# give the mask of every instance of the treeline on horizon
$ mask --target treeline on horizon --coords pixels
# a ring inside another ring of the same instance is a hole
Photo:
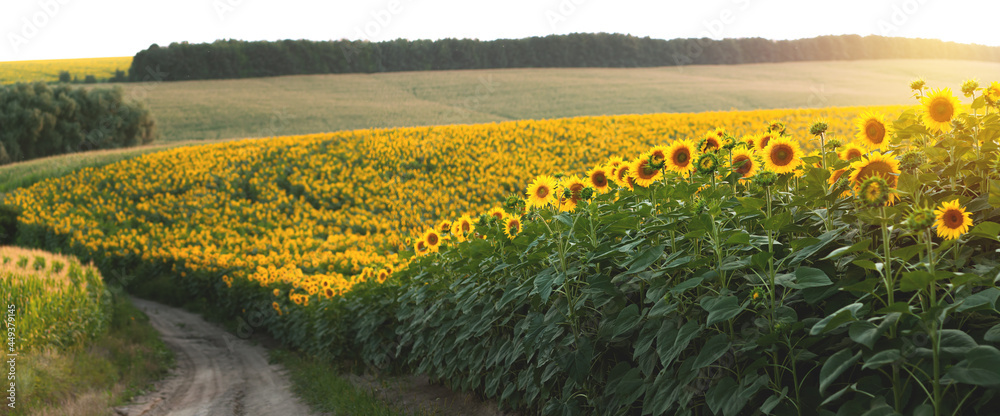
[[[129,73],[129,81],[145,81],[150,73],[165,74],[166,80],[227,79],[303,74],[364,73],[433,70],[558,67],[647,67],[710,64],[737,64],[799,61],[922,58],[1000,61],[1000,47],[955,43],[932,39],[846,35],[775,41],[759,38],[712,40],[707,38],[666,40],[607,33],[581,34],[484,41],[470,39],[412,40],[400,39],[382,42],[340,40],[336,41],[286,40],[278,41],[255,41],[221,40],[210,43],[173,43],[166,47],[153,45],[135,55]]]

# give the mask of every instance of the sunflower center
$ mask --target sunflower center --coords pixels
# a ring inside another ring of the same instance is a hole
[[[642,179],[650,179],[654,177],[658,169],[654,169],[649,163],[644,162],[639,170],[639,174]]]
[[[733,170],[744,176],[749,173],[752,167],[752,163],[748,157],[740,155],[734,158],[733,165],[737,167]]]
[[[784,166],[789,164],[792,160],[793,151],[790,147],[783,145],[775,146],[771,152],[771,158],[773,163],[778,166]]]
[[[896,176],[892,174],[892,169],[886,162],[880,161],[874,161],[863,167],[858,175],[858,181],[863,181],[868,178],[877,175],[883,177],[891,189],[896,187]]]
[[[549,195],[550,191],[548,187],[544,186],[540,187],[536,190],[536,196],[539,198],[545,198]]]
[[[946,224],[945,224],[948,228],[955,229],[959,228],[963,223],[961,213],[956,210],[950,210],[943,216],[946,220]]]
[[[684,149],[678,151],[673,155],[673,159],[676,164],[682,166],[686,166],[690,159],[690,154]]]
[[[936,98],[930,105],[930,115],[932,119],[938,122],[948,122],[951,120],[954,113],[954,108],[951,102],[945,98]]]
[[[768,144],[770,140],[771,137],[768,135],[769,136],[765,136],[761,139],[760,148],[761,149],[765,148]]]
[[[858,158],[862,156],[860,150],[855,149],[851,149],[848,153],[847,155],[847,159],[850,160],[856,158]]]
[[[607,178],[603,172],[597,172],[590,178],[595,187],[602,188],[607,185]]]
[[[866,135],[869,140],[876,144],[880,143],[884,140],[885,134],[885,126],[881,123],[875,120],[869,120],[866,126]]]
[[[437,244],[439,240],[437,235],[435,234],[430,234],[427,239],[428,244],[432,246],[437,245]]]

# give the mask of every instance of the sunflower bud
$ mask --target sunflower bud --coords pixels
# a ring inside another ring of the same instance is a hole
[[[699,173],[708,175],[713,173],[717,170],[719,162],[717,156],[713,153],[702,153],[698,158],[696,165],[696,167]]]
[[[736,147],[737,143],[735,137],[732,136],[728,134],[725,134],[723,138],[723,143],[722,147],[727,150],[732,150]]]
[[[907,227],[915,231],[923,231],[928,229],[933,226],[936,219],[933,210],[926,208],[919,208],[912,211],[905,221]]]
[[[962,83],[961,90],[966,97],[971,97],[979,87],[978,81],[974,79],[969,79]]]
[[[879,176],[873,176],[863,181],[859,189],[859,195],[864,205],[872,208],[876,207],[883,206],[888,202],[890,194],[889,186],[886,180]]]
[[[763,187],[768,187],[773,186],[776,182],[778,178],[777,174],[771,171],[762,171],[753,177],[753,182],[757,185]]]
[[[754,288],[750,296],[751,297],[751,301],[756,304],[762,303],[765,299],[765,295],[764,291],[760,288]]]
[[[912,90],[919,91],[923,89],[925,87],[926,83],[922,78],[918,78],[910,83],[910,87]]]
[[[583,200],[589,200],[593,198],[595,190],[594,189],[589,187],[586,187],[580,191],[580,195]]]
[[[840,140],[836,139],[828,139],[826,143],[827,148],[831,149],[832,150],[836,150],[837,148],[842,146],[842,142]]]
[[[484,213],[485,214],[480,214],[478,218],[477,225],[481,226],[485,226],[489,225],[491,219],[496,217],[492,216]]]
[[[828,124],[824,122],[815,122],[810,129],[810,134],[815,135],[820,135],[824,133],[828,130]]]
[[[786,131],[786,127],[784,123],[776,120],[768,122],[768,127],[767,131],[773,133],[780,135],[784,135]]]
[[[909,151],[902,155],[900,163],[900,168],[905,171],[912,172],[914,171],[926,162],[926,158],[923,154],[918,151]]]

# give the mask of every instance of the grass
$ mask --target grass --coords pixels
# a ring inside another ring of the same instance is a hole
[[[114,296],[112,320],[109,331],[87,345],[60,350],[50,348],[22,355],[23,364],[18,365],[19,388],[17,406],[11,415],[58,415],[63,416],[106,415],[110,407],[121,405],[147,388],[151,382],[163,377],[173,364],[173,354],[161,341],[158,333],[149,324],[148,317],[133,306],[123,294],[119,293]]]
[[[31,82],[36,81],[57,82],[60,71],[69,71],[71,76],[81,81],[85,79],[86,75],[93,75],[98,80],[113,78],[116,70],[128,71],[132,61],[132,56],[121,57],[75,59],[12,61],[0,62],[0,84],[10,84],[18,82]]]
[[[373,392],[362,390],[340,376],[341,370],[331,363],[286,350],[271,350],[271,360],[284,366],[289,372],[294,393],[316,412],[327,412],[337,415],[393,416],[402,415],[426,415],[426,410],[406,411],[391,406],[376,397]]]
[[[681,112],[906,104],[915,103],[906,89],[912,79],[922,76],[934,87],[951,87],[956,93],[964,77],[977,77],[982,81],[996,81],[1000,63],[939,60],[870,60],[647,68],[560,68],[502,69],[290,76],[251,79],[122,84],[133,97],[146,100],[157,119],[162,141],[217,139],[302,134],[354,129],[490,122],[507,120],[551,118],[587,115]]]

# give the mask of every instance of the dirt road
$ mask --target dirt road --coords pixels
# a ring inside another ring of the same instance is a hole
[[[176,352],[178,366],[169,377],[158,385],[155,392],[139,398],[132,405],[116,409],[118,414],[128,416],[243,416],[269,415],[292,416],[313,414],[290,391],[290,384],[280,367],[268,363],[266,349],[238,338],[221,328],[205,321],[198,315],[150,301],[132,298],[133,303],[148,315],[152,326],[160,332],[165,343]]]

